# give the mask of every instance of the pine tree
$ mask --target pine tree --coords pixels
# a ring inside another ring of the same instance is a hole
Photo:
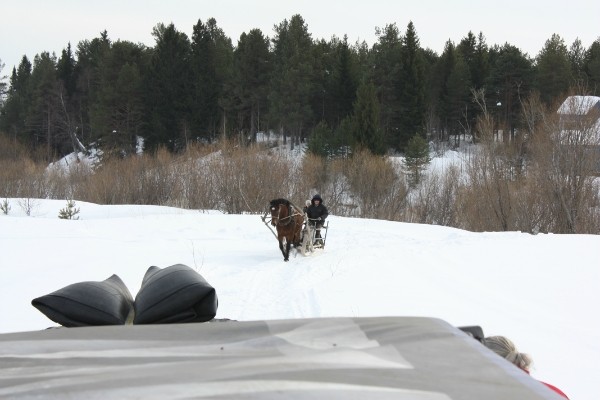
[[[408,143],[403,162],[405,170],[409,176],[410,183],[413,187],[419,184],[421,180],[423,171],[427,168],[427,165],[432,161],[429,152],[429,147],[427,142],[421,135],[414,135]]]
[[[57,120],[59,108],[58,90],[58,83],[56,73],[56,57],[46,52],[43,52],[34,58],[34,66],[30,77],[31,103],[27,110],[25,125],[27,128],[30,142],[37,146],[45,145],[46,155],[48,160],[52,159],[55,153],[58,144],[56,136],[58,129]]]
[[[588,78],[588,85],[593,92],[591,93],[597,96],[600,96],[600,39],[598,39],[592,43],[585,53],[585,57],[584,64],[583,68]]]
[[[86,143],[97,143],[105,132],[102,124],[94,127],[91,120],[94,109],[99,101],[100,93],[104,85],[101,73],[106,56],[110,50],[111,42],[108,37],[108,32],[102,31],[100,36],[91,40],[84,40],[78,43],[76,53],[77,57],[77,61],[75,65],[76,87],[76,91],[73,98],[77,123],[77,135]]]
[[[352,113],[354,100],[355,101],[358,84],[355,68],[355,64],[354,55],[347,42],[347,36],[344,36],[343,40],[337,43],[334,50],[335,56],[333,70],[331,74],[332,80],[330,88],[330,98],[334,105],[333,107],[331,119],[337,123]]]
[[[328,142],[331,148],[331,155],[335,157],[347,158],[351,155],[355,140],[353,136],[353,127],[354,121],[353,114],[341,120],[334,130],[331,138]]]
[[[7,93],[7,97],[0,114],[0,129],[14,137],[18,138],[24,143],[33,145],[33,141],[31,137],[26,135],[25,128],[25,121],[27,109],[31,102],[30,96],[29,83],[32,66],[27,57],[23,56],[18,68],[13,68],[9,83],[10,83]]]
[[[438,133],[438,140],[447,140],[449,133],[454,133],[456,122],[453,116],[453,111],[458,106],[450,101],[455,94],[448,92],[449,87],[448,82],[456,64],[456,48],[453,42],[448,40],[445,45],[444,51],[438,59],[433,67],[430,79],[431,83],[430,91],[432,100],[431,105],[431,111],[436,116],[439,121],[437,129]]]
[[[425,122],[425,87],[424,68],[420,45],[414,25],[411,21],[408,25],[406,32],[402,40],[403,45],[401,53],[402,57],[401,72],[401,83],[400,90],[398,94],[400,106],[400,128],[394,141],[394,147],[400,150],[404,150],[408,142],[411,137],[416,134],[423,134]]]
[[[385,146],[383,134],[380,123],[380,114],[379,105],[377,99],[375,86],[371,83],[363,83],[358,88],[356,101],[354,105],[352,128],[356,145],[361,148],[366,148],[374,154],[385,154]]]
[[[457,52],[455,55],[454,65],[446,83],[446,95],[443,99],[446,105],[445,109],[447,113],[447,124],[448,132],[458,138],[461,134],[465,133],[466,124],[473,122],[472,115],[472,111],[470,97],[470,89],[472,86],[470,80],[470,75],[468,67],[461,54]]]
[[[585,56],[586,50],[579,38],[576,38],[572,44],[568,51],[568,57],[571,68],[572,74],[576,82],[581,83],[586,83],[586,79],[584,70]]]
[[[498,120],[500,129],[503,129],[505,134],[509,132],[513,136],[519,122],[519,118],[521,111],[521,106],[519,98],[528,98],[532,86],[533,72],[533,67],[532,62],[521,50],[511,44],[506,44],[501,47],[495,47],[490,51],[491,67],[486,92],[492,94],[488,98],[490,108]]]
[[[332,135],[331,129],[328,126],[326,122],[322,121],[316,126],[311,135],[308,144],[308,151],[313,154],[319,156],[323,157],[327,157],[331,152],[331,147],[328,142]]]
[[[61,81],[64,88],[65,88],[68,99],[70,100],[71,96],[75,93],[76,87],[75,62],[71,48],[71,44],[69,42],[67,48],[62,50],[61,56],[58,60],[57,65],[57,78]]]
[[[224,88],[227,82],[231,79],[233,60],[233,47],[230,40],[218,26],[215,18],[209,18],[205,24],[200,20],[194,25],[191,44],[191,73],[190,80],[192,88],[190,102],[191,120],[193,132],[200,137],[214,139],[219,131],[225,134],[222,127],[225,121],[225,113],[222,104],[225,97]]]
[[[9,202],[7,198],[5,198],[0,204],[0,210],[4,215],[8,215],[8,214],[11,209],[10,203]]]
[[[57,85],[58,109],[57,114],[58,128],[56,134],[55,139],[60,142],[59,155],[61,156],[67,153],[85,151],[85,149],[76,136],[76,131],[81,123],[81,114],[80,104],[77,100],[77,72],[75,60],[69,43],[66,49],[63,49],[61,56],[58,60],[56,65]]]
[[[61,219],[76,220],[80,217],[76,215],[80,213],[80,208],[76,207],[75,201],[71,199],[69,199],[65,208],[59,210],[59,213],[58,218]]]
[[[569,60],[568,51],[563,39],[558,34],[553,34],[551,38],[546,41],[545,45],[536,58],[536,87],[540,94],[540,98],[546,105],[550,105],[555,102],[561,100],[566,94],[572,82],[571,64]]]
[[[159,24],[154,29],[153,34],[157,41],[150,62],[144,86],[146,90],[144,97],[146,103],[145,108],[148,121],[148,130],[146,144],[150,149],[155,149],[160,145],[164,145],[173,150],[183,147],[190,134],[190,106],[195,103],[191,102],[190,67],[190,43],[188,37],[183,33],[178,31],[173,24],[166,26]]]
[[[243,32],[239,39],[238,45],[234,52],[232,89],[237,110],[239,123],[238,130],[249,133],[251,138],[255,140],[256,133],[263,128],[262,120],[268,113],[268,101],[269,81],[273,65],[269,48],[269,39],[258,29],[253,29],[247,34]]]
[[[274,123],[281,127],[285,136],[288,132],[292,138],[292,147],[299,142],[304,130],[309,126],[314,116],[311,104],[311,99],[314,92],[314,61],[312,57],[313,42],[303,18],[297,13],[289,21],[285,20],[274,28],[277,35],[273,38],[274,52],[274,63],[275,67],[270,96],[270,115]]]
[[[476,38],[470,30],[465,38],[463,38],[456,48],[457,54],[457,61],[452,79],[456,81],[463,81],[462,87],[456,87],[460,93],[458,95],[460,102],[457,115],[459,119],[452,130],[467,131],[475,126],[476,120],[480,110],[476,107],[475,103],[471,101],[470,96],[471,89],[478,90],[484,87],[485,80],[489,72],[488,55],[488,50],[485,38],[481,32]],[[468,74],[464,69],[461,62],[461,57],[468,69]],[[454,82],[455,86],[459,82]],[[464,85],[468,83],[468,88]]]
[[[381,124],[385,141],[385,145],[396,146],[394,141],[398,134],[401,124],[401,107],[398,95],[401,85],[401,57],[402,44],[398,29],[395,24],[388,24],[385,28],[376,30],[378,41],[373,46],[370,59],[369,74],[368,78],[375,84],[381,112]]]
[[[139,45],[124,41],[117,41],[105,49],[102,61],[96,69],[96,73],[100,83],[96,93],[95,101],[91,105],[90,116],[91,124],[102,144],[102,148],[105,156],[113,154],[120,156],[134,153],[136,144],[135,136],[141,133],[143,122],[143,94],[141,69],[147,65],[148,53]]]

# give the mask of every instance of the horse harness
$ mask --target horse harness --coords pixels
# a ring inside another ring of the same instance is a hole
[[[292,211],[294,207],[290,204],[288,204],[288,216],[282,218],[279,216],[281,211],[281,207],[285,205],[283,204],[279,204],[278,209],[278,214],[276,218],[277,222],[276,223],[277,226],[287,226],[291,223],[296,221],[292,218],[296,216],[297,215],[301,215],[298,213],[294,214]],[[285,220],[288,220],[285,222],[281,222]]]

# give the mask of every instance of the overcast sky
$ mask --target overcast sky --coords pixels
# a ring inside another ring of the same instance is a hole
[[[273,26],[298,13],[303,17],[314,39],[348,36],[350,42],[365,40],[371,46],[376,40],[375,29],[395,22],[402,33],[410,20],[414,22],[422,46],[441,53],[448,38],[457,44],[470,31],[476,34],[484,32],[488,45],[510,43],[532,56],[536,56],[553,33],[558,33],[569,47],[578,36],[586,48],[600,36],[600,0],[543,1],[513,0],[494,1],[430,0],[399,1],[395,0],[302,0],[298,1],[250,0],[103,0],[95,2],[76,0],[0,0],[0,59],[5,65],[2,75],[8,75],[24,54],[32,61],[34,56],[43,51],[55,52],[58,57],[69,41],[74,49],[80,40],[97,38],[102,30],[107,30],[110,39],[115,41],[119,39],[153,46],[152,28],[159,22],[167,24],[173,22],[177,29],[191,36],[192,28],[200,18],[204,22],[211,17],[215,18],[219,27],[236,43],[241,33],[258,27],[268,37],[273,37]]]

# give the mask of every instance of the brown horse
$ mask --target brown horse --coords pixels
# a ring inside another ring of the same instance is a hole
[[[290,201],[282,198],[278,199],[274,199],[270,203],[271,221],[271,225],[275,226],[277,231],[277,238],[279,242],[279,247],[284,257],[284,261],[289,261],[289,256],[291,245],[299,246],[301,241],[301,233],[304,217],[302,213],[292,205]]]

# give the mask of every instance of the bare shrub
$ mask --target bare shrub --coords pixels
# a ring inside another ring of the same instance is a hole
[[[6,197],[1,203],[0,201],[0,210],[4,215],[8,215],[8,214],[11,209],[10,203]]]
[[[310,153],[306,153],[303,158],[299,173],[308,188],[312,188],[318,191],[322,191],[322,185],[325,183],[328,172],[326,168],[326,158]]]
[[[515,197],[515,201],[513,202],[515,218],[515,229],[521,231],[536,234],[540,232],[547,233],[552,231],[552,227],[554,226],[552,212],[548,205],[548,201],[540,184],[540,181],[530,174],[528,178]]]
[[[37,199],[26,197],[27,198],[22,198],[18,200],[18,204],[19,206],[27,216],[31,216],[32,211],[33,212],[34,208],[38,206],[39,202]]]
[[[12,138],[7,135],[0,133],[0,162],[9,161],[15,161],[22,160],[26,158],[31,159],[32,156],[26,147],[14,138]]]
[[[399,220],[405,207],[408,190],[407,185],[397,172],[391,161],[387,158],[373,155],[367,151],[358,151],[347,162],[345,173],[357,202],[361,210],[361,217],[394,220]]]
[[[78,188],[88,180],[92,174],[92,170],[86,163],[78,162],[71,165],[66,169],[56,168],[47,169],[45,173],[45,177],[46,197],[56,199],[66,199],[73,198],[78,191]]]
[[[174,164],[175,156],[163,149],[159,149],[154,155],[140,155],[121,159],[117,157],[110,158],[102,163],[86,181],[82,182],[75,194],[76,198],[101,204],[137,204],[170,205],[174,204],[180,190],[180,186],[176,176]]]
[[[480,143],[480,151],[469,159],[466,167],[467,183],[459,188],[457,194],[461,207],[458,211],[457,226],[474,231],[507,231],[516,229],[516,222],[518,218],[516,214],[515,200],[525,181],[524,160],[526,145],[525,136],[515,137],[509,142],[499,141],[495,134],[495,121],[487,108],[483,90],[473,91],[473,98],[482,111],[477,119],[474,135],[475,139]]]
[[[269,200],[279,197],[285,197],[292,198],[293,188],[290,178],[292,174],[290,163],[281,153],[267,151],[260,145],[243,146],[234,141],[223,140],[216,146],[211,146],[209,151],[194,150],[185,154],[185,160],[179,160],[177,164],[177,175],[181,177],[179,184],[181,188],[179,201],[181,206],[203,209],[217,209],[230,213],[238,213],[249,212],[256,213],[264,211]]]
[[[450,226],[456,226],[458,223],[458,213],[457,194],[460,184],[460,173],[458,167],[452,165],[444,174],[430,173],[421,183],[416,192],[410,201],[410,211],[405,219],[409,222]]]
[[[598,122],[599,114],[597,110],[589,110],[584,97],[572,97],[559,114],[555,110],[559,108],[557,104],[549,109],[543,106],[538,97],[533,97],[524,102],[523,108],[526,119],[528,132],[531,137],[529,178],[540,203],[539,208],[544,210],[544,215],[548,214],[540,224],[540,230],[558,233],[600,233],[598,202],[598,188],[595,181],[598,170],[598,163],[600,151],[600,134]]]
[[[461,211],[461,219],[467,229],[477,231],[508,231],[514,229],[513,190],[516,184],[512,179],[512,168],[506,157],[502,152],[504,144],[488,143],[478,155],[472,157],[467,168],[468,182],[461,192],[461,202],[464,207]]]
[[[0,134],[0,196],[5,197],[35,197],[39,190],[39,184],[41,177],[41,173],[40,169],[33,160],[26,148],[15,139],[10,138],[4,134]]]
[[[298,170],[294,176],[294,178],[301,182],[297,195],[301,198],[308,198],[315,193],[319,193],[323,196],[326,196],[328,207],[333,206],[331,196],[326,192],[326,188],[332,162],[323,157],[314,154],[309,152],[304,155],[302,162]]]
[[[182,187],[180,203],[180,207],[195,209],[215,210],[219,208],[220,201],[216,183],[218,178],[212,173],[209,172],[213,163],[211,155],[205,155],[194,152],[186,155],[186,160],[177,166],[177,174],[182,177]]]
[[[328,208],[329,213],[342,216],[360,216],[360,210],[351,191],[351,186],[346,174],[350,160],[345,158],[337,158],[329,159],[315,155],[311,153],[306,153],[303,158],[299,172],[292,177],[297,182],[296,187],[300,189],[297,197],[309,199],[315,194],[320,194]]]
[[[221,156],[213,159],[208,165],[207,173],[215,174],[216,193],[223,210],[229,213],[254,212],[264,211],[265,207],[269,200],[279,197],[291,197],[291,192],[288,180],[290,176],[289,163],[276,153],[263,153],[259,147],[248,147],[230,146],[221,150]]]
[[[339,158],[327,161],[327,172],[324,176],[319,192],[324,198],[330,213],[342,216],[360,216],[360,210],[351,192],[351,186],[344,172],[347,164],[349,160],[345,158]]]

